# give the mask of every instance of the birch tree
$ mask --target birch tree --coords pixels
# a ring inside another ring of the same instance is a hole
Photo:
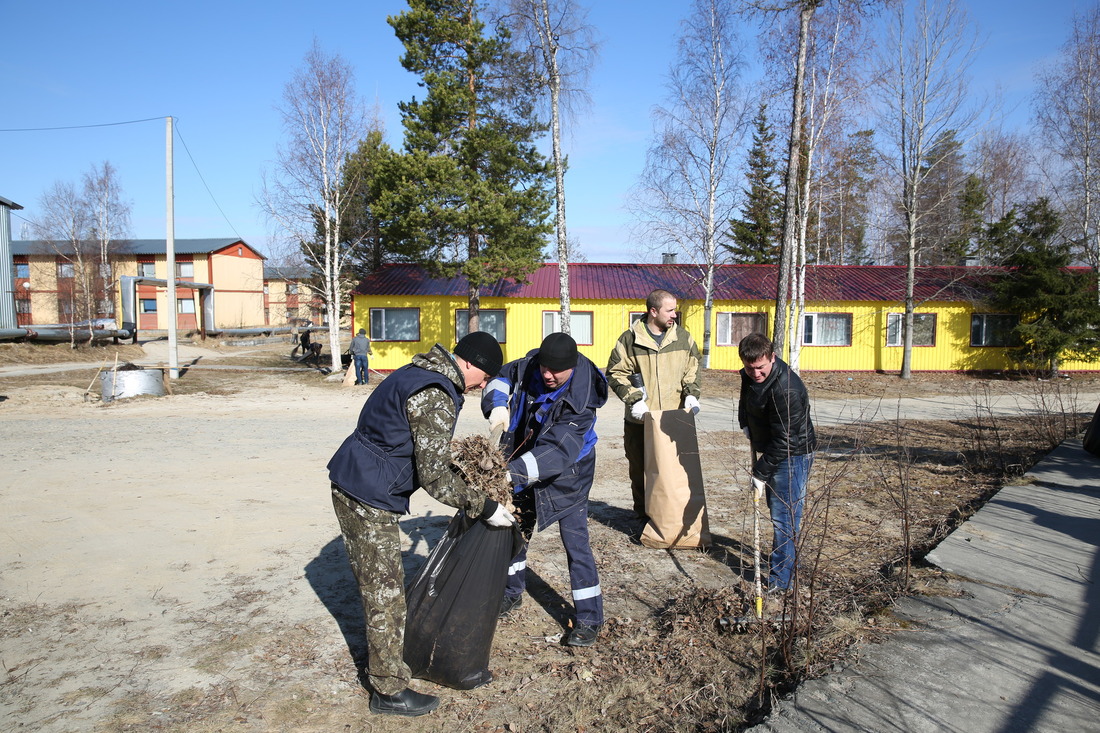
[[[339,327],[348,291],[347,269],[349,256],[356,243],[347,241],[343,227],[350,208],[355,202],[356,183],[343,174],[346,161],[355,150],[366,128],[364,108],[354,89],[354,76],[351,66],[339,55],[327,55],[315,39],[302,64],[284,88],[282,102],[277,108],[282,117],[286,143],[277,149],[274,173],[265,178],[259,202],[284,238],[300,243],[308,265],[320,276],[320,295],[327,312],[328,337],[332,371],[342,370]]]
[[[907,273],[903,325],[903,356],[900,377],[911,378],[914,294],[921,222],[930,213],[922,206],[925,183],[949,161],[932,155],[933,146],[948,133],[962,134],[973,127],[979,108],[970,98],[967,74],[977,51],[976,34],[963,9],[955,0],[916,0],[898,6],[889,25],[889,45],[884,51],[879,87],[882,133],[892,152],[885,159],[894,176],[896,201],[902,214]]]
[[[1035,105],[1037,123],[1047,144],[1064,164],[1055,179],[1058,202],[1066,213],[1066,230],[1076,246],[1076,251],[1093,269],[1100,284],[1100,6],[1094,4],[1091,8],[1075,14],[1071,31],[1059,58],[1039,74]]]
[[[543,98],[548,111],[552,151],[551,155],[555,184],[555,235],[560,287],[560,327],[562,332],[570,334],[570,289],[568,267],[571,249],[577,249],[569,240],[567,230],[565,183],[566,159],[562,147],[562,128],[575,112],[589,103],[587,83],[598,53],[595,29],[586,22],[587,10],[572,0],[508,0],[503,21],[511,29],[514,47],[527,61],[534,77],[546,89]]]
[[[713,284],[718,242],[737,208],[735,160],[743,139],[748,102],[739,85],[744,64],[743,49],[734,27],[730,0],[695,0],[683,25],[676,58],[668,79],[669,103],[655,109],[656,143],[650,148],[642,178],[632,206],[648,235],[660,246],[686,253],[699,266],[704,295],[703,366],[708,368],[712,335]]]
[[[79,321],[86,322],[90,338],[95,319],[112,317],[114,313],[114,263],[129,231],[131,205],[123,199],[116,169],[107,161],[84,173],[80,189],[68,182],[57,181],[41,196],[38,215],[31,220],[30,228],[39,245],[59,257],[58,290],[59,321],[72,323]],[[77,330],[74,326],[72,333],[75,344]]]

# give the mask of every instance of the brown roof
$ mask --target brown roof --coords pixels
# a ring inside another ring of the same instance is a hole
[[[595,300],[610,299],[644,300],[650,291],[659,288],[670,290],[679,300],[704,300],[703,270],[698,266],[679,264],[574,263],[569,265],[570,298]],[[905,296],[906,268],[901,266],[814,266],[807,266],[806,300],[815,301],[903,301]],[[354,292],[362,295],[443,296],[464,297],[468,294],[466,277],[434,278],[420,265],[394,264],[385,266],[362,281]],[[915,295],[916,300],[970,301],[987,292],[997,268],[918,267]],[[718,300],[774,300],[778,267],[770,265],[720,265],[715,270],[714,298]],[[548,262],[530,275],[526,284],[504,279],[484,287],[479,291],[482,297],[557,299],[560,294],[558,265]]]

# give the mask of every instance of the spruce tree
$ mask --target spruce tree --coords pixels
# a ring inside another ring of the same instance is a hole
[[[747,200],[742,210],[743,218],[732,220],[730,234],[733,244],[726,246],[735,262],[753,264],[774,264],[778,262],[783,200],[777,188],[778,168],[770,150],[776,136],[767,120],[766,105],[762,103],[754,120],[754,130],[748,158],[748,187],[744,191]]]
[[[1004,251],[1013,251],[1004,263],[1009,271],[994,284],[993,307],[1021,316],[1015,331],[1022,345],[1012,353],[1025,366],[1057,375],[1060,362],[1066,358],[1094,358],[1100,351],[1096,328],[1100,320],[1100,312],[1087,270],[1068,270],[1072,255],[1069,240],[1059,239],[1060,220],[1047,199],[1041,198],[1026,207],[1018,218],[1014,213],[996,229],[998,241],[993,243]]]

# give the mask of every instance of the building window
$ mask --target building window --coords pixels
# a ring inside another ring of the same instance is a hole
[[[114,313],[114,301],[109,298],[103,298],[98,301],[98,312],[101,317],[112,317]]]
[[[591,345],[593,341],[593,313],[572,311],[570,317],[570,325],[571,335],[578,345]],[[560,311],[543,311],[543,338],[553,333],[561,331]]]
[[[1018,317],[1010,314],[972,314],[971,319],[971,330],[970,347],[1005,347],[1018,345],[1018,340],[1015,335],[1014,330],[1018,322]]]
[[[149,299],[140,299],[140,313],[157,313],[157,302],[155,298],[151,298]]]
[[[73,301],[66,298],[60,299],[59,298],[58,307],[59,318],[64,322],[68,321],[73,317],[74,309],[74,305]]]
[[[298,318],[299,314],[299,308],[292,308],[288,307],[286,310],[286,317],[288,321]]]
[[[737,346],[744,337],[752,333],[766,334],[767,327],[765,313],[746,313],[718,312],[717,317],[717,325],[716,344],[720,346]]]
[[[505,317],[506,311],[502,309],[479,309],[479,330],[490,333],[499,343],[506,343]],[[468,309],[457,309],[455,313],[455,343],[469,333],[468,315]]]
[[[644,320],[648,315],[648,311],[644,311],[640,312],[629,312],[629,325],[632,327],[634,323],[640,320]],[[681,320],[682,314],[678,310],[675,317],[675,322],[677,326],[681,326]]]
[[[930,313],[913,313],[913,331],[912,346],[935,346],[936,314]],[[886,347],[896,347],[903,346],[903,329],[904,313],[887,313]]]
[[[138,277],[155,277],[155,262],[139,262],[137,266],[138,268]]]
[[[195,301],[192,299],[188,298],[186,299],[177,299],[177,312],[181,314],[196,314]]]
[[[286,287],[286,294],[299,294],[299,286],[297,282],[287,282]]]
[[[803,345],[840,346],[850,346],[852,337],[852,315],[847,313],[805,313],[804,318],[804,324]]]
[[[30,277],[29,263],[14,262],[14,275],[15,279],[29,279]]]
[[[176,278],[194,278],[194,262],[177,262],[175,266],[176,270]]]
[[[74,277],[74,265],[70,262],[57,262],[57,277],[60,279],[70,279]]]
[[[370,312],[371,338],[378,341],[420,341],[420,335],[419,308],[371,308]]]
[[[26,315],[31,313],[31,303],[30,299],[18,298],[14,300],[15,306],[15,312],[18,314]]]

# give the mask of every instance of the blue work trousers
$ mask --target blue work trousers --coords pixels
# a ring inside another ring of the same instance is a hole
[[[767,500],[773,526],[773,547],[770,557],[769,588],[783,590],[791,588],[797,564],[797,548],[808,477],[815,454],[810,454],[791,456],[781,462],[772,478],[767,483]]]
[[[586,500],[572,510],[566,513],[557,521],[562,542],[565,550],[577,623],[589,626],[600,626],[604,620],[602,595],[594,556],[591,549],[588,525],[588,505]],[[530,540],[536,521],[533,490],[528,488],[516,494],[515,501],[519,525],[525,539]],[[509,568],[505,595],[511,597],[519,596],[524,592],[527,554],[527,544],[513,560]]]
[[[354,354],[353,357],[355,367],[356,381],[356,385],[367,384],[369,375],[368,364],[368,356],[364,354]]]

